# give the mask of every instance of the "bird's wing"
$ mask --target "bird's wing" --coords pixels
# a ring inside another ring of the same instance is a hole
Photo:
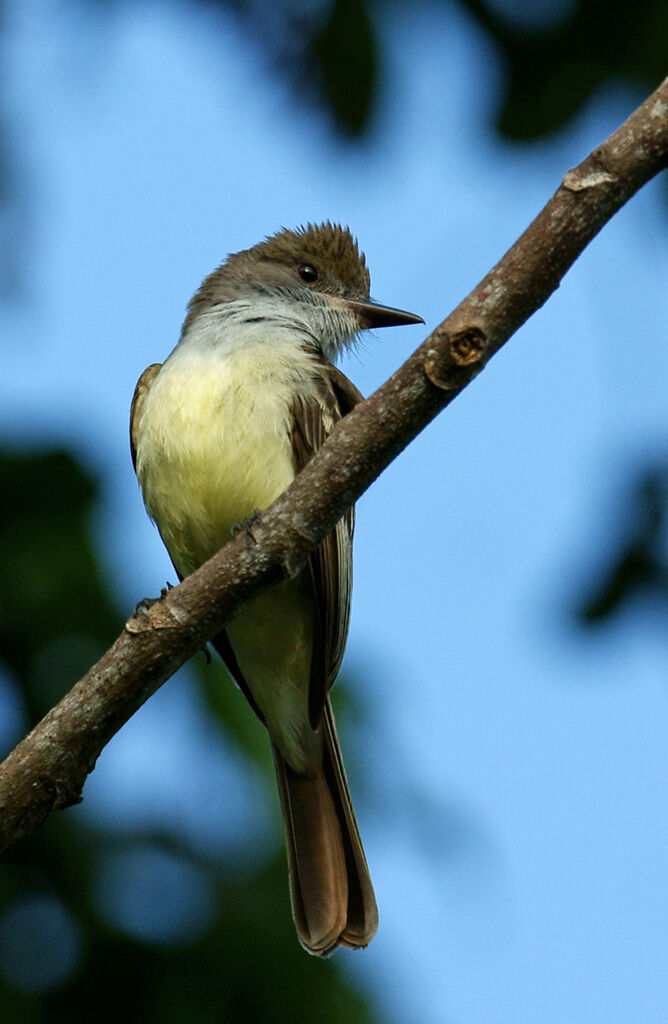
[[[317,616],[309,693],[309,715],[314,728],[320,723],[328,691],[336,678],[343,656],[349,624],[352,576],[352,540],[354,525],[354,510],[350,509],[310,556],[309,563],[316,601]],[[292,438],[296,471],[299,472],[326,440],[336,423],[364,398],[342,372],[323,360],[321,364],[316,395],[307,399],[300,398],[293,406],[293,431]]]
[[[136,385],[131,405],[130,416],[130,443],[133,466],[136,471],[136,458],[139,426],[143,404],[153,382],[162,364],[156,363],[147,367],[141,375]]]

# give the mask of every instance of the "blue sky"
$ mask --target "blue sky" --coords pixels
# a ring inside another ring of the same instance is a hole
[[[668,1015],[667,779],[668,653],[664,624],[632,608],[613,631],[583,636],[571,629],[568,612],[616,535],[615,513],[626,471],[641,457],[665,458],[668,300],[665,197],[656,182],[634,199],[596,239],[552,297],[462,396],[394,463],[359,503],[353,619],[346,663],[370,711],[368,733],[348,738],[360,761],[356,801],[381,913],[380,931],[366,954],[346,963],[393,1021],[452,1024],[661,1020]],[[27,0],[10,5],[8,104],[31,212],[24,297],[4,304],[0,436],[5,443],[71,444],[102,482],[104,498],[93,525],[102,560],[127,609],[170,577],[169,561],[142,507],[128,455],[127,416],[134,383],[146,364],[162,359],[176,342],[186,302],[204,275],[224,257],[281,227],[328,218],[350,224],[367,253],[375,298],[419,312],[433,328],[503,253],[556,188],[562,175],[622,121],[639,99],[622,92],[597,97],[567,134],[530,149],[499,144],[485,126],[504,72],[472,24],[452,9],[396,10],[385,26],[388,89],[369,142],[354,150],[338,145],[319,118],[294,105],[285,84],[265,73],[236,23],[211,13],[192,19],[177,5],[127,5],[106,22],[80,5]],[[207,801],[187,824],[204,843],[224,834],[226,814],[252,816],[253,781],[237,780],[233,807],[216,804],[217,777],[235,768],[204,727],[185,675],[162,691],[110,745],[85,791],[84,813],[122,817],[161,807],[183,821],[190,794],[205,787]],[[342,366],[367,395],[419,344],[425,330],[410,328],[370,336]],[[193,772],[176,799],[167,782],[187,767]],[[147,737],[166,736],[159,765]]]

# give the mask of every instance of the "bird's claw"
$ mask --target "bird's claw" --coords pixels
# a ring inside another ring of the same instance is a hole
[[[235,523],[230,530],[233,538],[237,536],[240,532],[244,531],[249,538],[255,542],[256,540],[252,531],[252,527],[259,517],[261,513],[261,509],[255,509],[245,521]]]
[[[153,605],[166,596],[169,591],[175,587],[170,582],[166,582],[166,586],[161,589],[161,592],[159,598],[152,598],[146,597],[140,600],[135,606],[134,614],[146,613]]]

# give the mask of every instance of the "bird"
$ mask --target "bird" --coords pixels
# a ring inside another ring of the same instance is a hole
[[[235,528],[277,499],[338,424],[364,397],[333,362],[365,329],[424,322],[420,316],[370,300],[370,277],[364,254],[348,228],[328,222],[281,230],[250,248],[229,255],[203,282],[189,304],[178,343],[163,363],[152,363],[139,378],[132,401],[130,427],[132,459],[148,515],[155,522],[180,580],[194,571],[226,544]],[[343,658],[350,616],[354,511],[350,510],[318,546],[298,576],[277,583],[246,604],[211,642],[269,734],[284,824],[292,914],[299,941],[309,953],[325,957],[338,947],[365,948],[377,930],[377,905],[348,786],[329,693]]]

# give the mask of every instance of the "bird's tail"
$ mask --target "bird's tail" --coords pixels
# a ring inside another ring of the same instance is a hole
[[[274,759],[285,829],[293,917],[301,944],[314,955],[326,956],[339,945],[357,948],[366,946],[376,932],[378,919],[375,897],[351,801],[329,698],[325,706],[321,727],[323,731],[323,764],[315,776],[307,777],[294,772],[273,743]]]

